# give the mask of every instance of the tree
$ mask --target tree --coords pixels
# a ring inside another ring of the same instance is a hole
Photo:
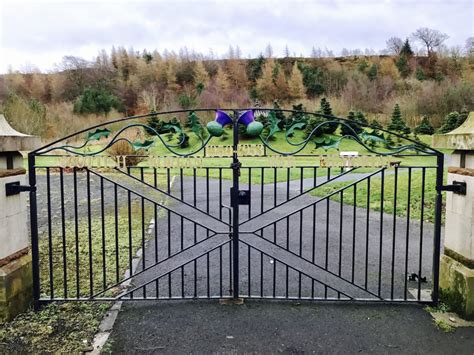
[[[77,99],[74,104],[74,113],[85,114],[91,113],[98,114],[104,114],[106,115],[114,108],[120,111],[123,109],[123,106],[117,97],[103,89],[99,90],[91,88],[87,88]]]
[[[265,49],[265,58],[272,58],[273,56],[273,49],[270,43],[268,43]]]
[[[390,37],[386,42],[387,48],[390,53],[397,55],[399,55],[401,50],[403,46],[403,42],[400,38],[396,37]]]
[[[227,75],[221,67],[219,65],[215,78],[215,82],[218,89],[220,95],[225,96],[228,94],[230,87],[230,83]]]
[[[422,81],[426,80],[426,76],[424,70],[420,67],[419,66],[416,70],[415,74],[416,78],[420,81]]]
[[[391,121],[387,127],[388,129],[389,130],[397,132],[401,132],[405,134],[407,133],[407,127],[405,122],[402,116],[399,105],[397,104],[396,103],[391,117]]]
[[[343,122],[346,124],[341,124],[341,134],[344,136],[353,136],[358,134],[362,132],[363,128],[359,125],[355,113],[351,110],[348,114],[347,119],[348,121]]]
[[[248,79],[246,69],[244,64],[241,60],[233,59],[227,61],[227,71],[229,79],[232,84],[234,88],[246,88],[248,85]]]
[[[367,73],[368,78],[372,81],[377,78],[377,66],[374,62]]]
[[[419,125],[415,127],[414,132],[415,134],[419,134],[430,135],[434,134],[435,130],[431,124],[427,116],[423,116],[423,117]]]
[[[365,73],[366,69],[370,66],[369,65],[366,59],[365,58],[363,59],[358,63],[357,67],[360,72]]]
[[[400,56],[395,63],[396,66],[402,78],[407,78],[411,73],[411,69],[408,62],[407,58],[403,55],[404,56]]]
[[[332,115],[332,109],[328,100],[324,97],[320,100],[320,112],[326,115]]]
[[[373,119],[373,120],[370,124],[370,128],[374,129],[376,131],[382,129],[383,129],[383,127],[377,119]]]
[[[458,127],[458,123],[459,113],[455,111],[448,114],[445,118],[442,125],[439,130],[440,133],[447,133],[453,130]]]
[[[416,30],[412,35],[416,39],[420,42],[426,47],[427,51],[427,55],[430,56],[434,51],[437,48],[450,36],[437,30],[427,28],[423,27]]]
[[[275,69],[273,73],[275,90],[274,96],[269,98],[270,99],[275,99],[288,100],[289,96],[288,94],[289,90],[284,71],[280,64],[276,64]]]
[[[413,56],[414,53],[409,42],[408,37],[403,44],[401,49],[400,50],[399,54],[400,56],[404,56],[408,58]]]
[[[293,99],[301,99],[305,97],[305,89],[303,81],[303,76],[301,72],[298,67],[298,63],[296,61],[293,66],[292,71],[290,77],[288,81],[289,92],[289,96]]]
[[[331,116],[333,115],[332,110],[330,103],[327,99],[323,97],[320,101],[320,107],[319,112],[325,115]],[[337,123],[330,123],[325,125],[324,124],[321,128],[323,132],[323,133],[332,134],[335,132],[339,124]],[[330,120],[326,118],[325,118],[322,120]]]
[[[467,56],[473,56],[474,54],[474,37],[468,37],[466,40],[465,47],[465,51]]]
[[[275,98],[275,86],[273,81],[274,77],[275,63],[273,59],[265,60],[262,70],[262,74],[260,78],[256,82],[256,86],[258,97],[265,101],[268,101]]]
[[[306,92],[309,97],[312,97],[320,95],[325,92],[325,87],[322,83],[323,79],[326,74],[322,68],[318,67],[311,66],[307,64],[301,64],[300,69],[303,75],[303,82],[306,88]]]
[[[196,85],[202,84],[205,88],[206,87],[209,81],[209,75],[207,71],[204,66],[203,62],[198,60],[195,64],[194,71],[194,81]]]
[[[464,123],[468,116],[468,112],[466,111],[461,112],[461,114],[456,111],[449,113],[445,118],[442,125],[439,130],[440,133],[447,133],[457,128]]]
[[[176,69],[176,64],[174,60],[174,59],[169,58],[171,59],[168,59],[168,63],[165,74],[167,86],[168,90],[176,91],[180,88],[177,82]]]

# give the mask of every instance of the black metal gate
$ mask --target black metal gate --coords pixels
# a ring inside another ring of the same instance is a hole
[[[125,118],[89,128],[29,153],[29,166],[32,245],[36,304],[58,300],[121,300],[223,298],[249,298],[407,302],[437,302],[441,225],[443,154],[419,142],[392,132],[364,127],[362,123],[316,113],[258,108],[249,110],[216,110],[172,111]],[[205,128],[199,122],[198,115],[208,118],[217,112],[216,119]],[[189,123],[189,136],[171,115]],[[81,145],[67,143],[84,133],[87,137]],[[251,139],[243,144],[239,140],[239,129]],[[232,135],[232,144],[223,145],[221,136]],[[358,148],[362,152],[331,150],[339,147]]]

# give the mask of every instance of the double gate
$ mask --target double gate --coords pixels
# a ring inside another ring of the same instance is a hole
[[[374,130],[352,121],[315,113],[262,109],[217,111],[217,128],[200,124],[197,115],[208,117],[216,110],[204,110],[166,112],[126,118],[90,128],[34,151],[29,156],[29,166],[32,244],[34,268],[34,290],[36,304],[60,300],[136,300],[159,299],[236,298],[417,302],[437,302],[441,225],[441,192],[443,168],[443,154],[418,142],[380,129]],[[253,137],[241,144],[238,136],[246,129]],[[185,131],[172,115],[189,122],[189,130]],[[86,132],[84,143],[68,144],[76,141]],[[359,149],[358,153],[340,151],[344,148]],[[287,122],[276,121],[287,114]],[[265,129],[256,123],[263,120]]]

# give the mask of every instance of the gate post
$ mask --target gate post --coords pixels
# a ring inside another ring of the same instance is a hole
[[[474,112],[470,112],[469,116],[461,126],[446,134],[433,135],[433,147],[453,149],[448,169],[447,186],[438,186],[438,194],[446,190],[446,215],[444,245],[444,255],[434,261],[439,268],[439,288],[441,301],[445,302],[455,311],[468,319],[474,319],[474,138]]]
[[[23,165],[23,158],[19,151],[35,149],[39,142],[38,138],[26,135],[16,131],[9,125],[3,115],[0,115],[0,322],[10,320],[18,314],[27,309],[32,302],[33,298],[32,257],[30,253],[27,223],[27,199],[23,191],[28,191],[30,187],[25,184],[26,177]]]
[[[234,111],[234,118],[232,123],[233,127],[233,160],[231,165],[233,172],[233,185],[231,191],[231,204],[233,212],[232,215],[233,220],[232,223],[232,239],[233,261],[232,259],[233,267],[233,284],[232,291],[234,300],[235,299],[239,298],[239,205],[238,201],[240,168],[241,164],[238,158],[238,145],[239,141],[238,130],[238,113]]]

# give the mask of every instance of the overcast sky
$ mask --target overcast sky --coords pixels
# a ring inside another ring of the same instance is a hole
[[[211,48],[216,55],[223,55],[231,45],[238,45],[244,56],[257,56],[270,42],[276,56],[281,56],[287,44],[291,53],[310,55],[312,46],[331,49],[338,55],[342,48],[371,48],[378,50],[385,48],[385,42],[390,36],[406,37],[419,27],[430,27],[446,33],[451,37],[446,41],[447,46],[464,45],[466,39],[474,34],[474,0],[417,0],[287,1],[168,1],[42,1],[0,0],[0,72],[6,72],[10,66],[13,70],[37,67],[44,71],[51,70],[66,55],[79,56],[91,61],[102,47],[108,50],[114,45],[137,49],[179,50],[183,46],[207,54]]]

